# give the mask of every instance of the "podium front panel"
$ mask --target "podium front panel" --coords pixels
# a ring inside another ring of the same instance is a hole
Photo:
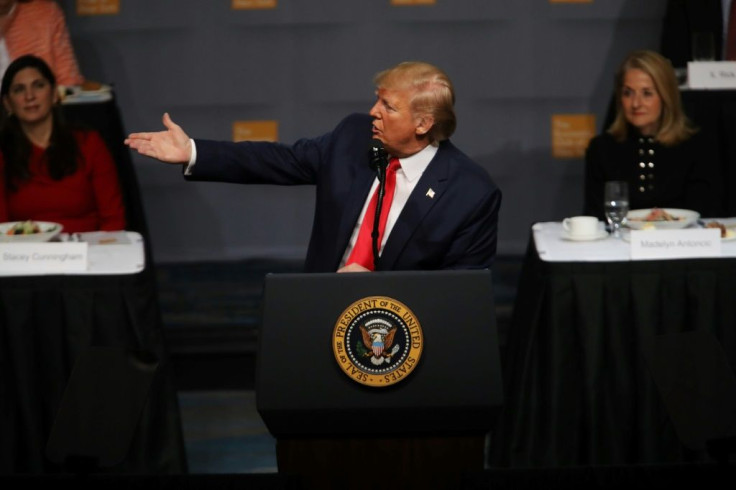
[[[266,276],[263,318],[257,370],[257,406],[268,428],[275,436],[436,434],[485,432],[491,427],[495,411],[502,403],[502,387],[491,273],[487,270],[433,271],[303,274],[274,274]],[[417,365],[405,379],[385,387],[365,386],[352,379],[341,370],[332,349],[333,332],[342,314],[351,304],[371,296],[388,297],[401,302],[413,312],[423,331],[422,353]]]

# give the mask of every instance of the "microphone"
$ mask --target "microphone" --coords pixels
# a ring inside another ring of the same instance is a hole
[[[388,157],[382,142],[378,139],[372,139],[370,143],[370,160],[369,164],[372,169],[377,171],[379,175],[384,174],[388,164]]]
[[[377,190],[377,204],[375,211],[372,233],[371,232],[372,242],[372,249],[374,261],[374,271],[378,267],[380,243],[378,243],[379,227],[379,220],[385,192],[385,184],[386,170],[388,166],[388,157],[381,141],[375,138],[370,141],[370,167],[377,172],[377,176],[379,183]]]

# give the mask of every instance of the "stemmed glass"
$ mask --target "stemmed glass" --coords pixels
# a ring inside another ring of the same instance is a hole
[[[714,38],[712,33],[708,32],[704,32],[694,32],[692,35],[692,53],[694,61],[714,61],[715,59]]]
[[[624,222],[629,209],[628,187],[628,183],[624,181],[610,181],[605,183],[604,192],[604,208],[605,216],[608,222],[614,237],[621,238],[621,227]]]

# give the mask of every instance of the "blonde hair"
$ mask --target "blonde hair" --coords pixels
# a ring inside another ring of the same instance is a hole
[[[659,121],[659,127],[654,137],[658,142],[666,146],[674,145],[686,140],[694,134],[696,130],[685,115],[683,111],[677,80],[672,65],[668,59],[655,52],[646,50],[631,52],[620,65],[615,77],[616,116],[608,131],[617,141],[623,141],[627,138],[628,127],[621,101],[625,75],[629,70],[636,69],[640,70],[651,78],[661,100],[661,113]]]
[[[374,82],[377,87],[401,89],[402,88],[410,88],[414,90],[410,100],[410,106],[414,116],[430,115],[433,119],[434,123],[428,134],[432,141],[442,141],[447,139],[454,133],[456,126],[456,118],[454,110],[455,95],[452,83],[449,78],[442,70],[428,63],[411,61],[413,62],[403,62],[379,73],[374,78]]]

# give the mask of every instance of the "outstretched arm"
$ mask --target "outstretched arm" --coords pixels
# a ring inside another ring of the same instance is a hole
[[[167,129],[165,131],[153,132],[133,133],[128,136],[124,143],[140,154],[157,159],[163,162],[177,164],[185,164],[189,162],[192,150],[190,138],[179,125],[175,124],[171,119],[168,113],[164,113],[162,120],[164,125]]]

